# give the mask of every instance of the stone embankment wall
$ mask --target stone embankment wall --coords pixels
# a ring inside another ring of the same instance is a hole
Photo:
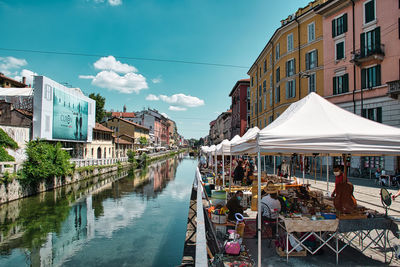
[[[64,178],[59,177],[55,177],[51,182],[40,182],[35,189],[30,186],[23,186],[18,179],[15,179],[11,182],[7,184],[0,184],[0,205],[11,201],[26,197],[67,185],[75,183],[83,180],[101,175],[118,171],[118,165],[114,165],[112,166],[105,166],[93,167],[92,169],[76,170],[72,176],[68,176]],[[129,163],[122,164],[122,168],[129,166]]]

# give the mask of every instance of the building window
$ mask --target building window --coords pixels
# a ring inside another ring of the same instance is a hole
[[[286,77],[289,77],[295,74],[295,59],[292,59],[286,62]]]
[[[261,79],[261,66],[259,69],[259,76]]]
[[[345,75],[333,77],[333,95],[336,95],[348,92],[349,91],[349,87],[348,74],[343,74]]]
[[[318,65],[318,55],[317,50],[314,50],[306,54],[306,70],[308,70],[316,68]]]
[[[294,98],[296,94],[296,91],[295,80],[290,80],[292,81],[287,81],[286,84],[286,99]]]
[[[273,115],[269,116],[268,122],[269,124],[273,122],[273,116],[271,116]]]
[[[309,24],[308,25],[308,42],[311,42],[315,40],[315,23],[313,22]]]
[[[265,94],[266,90],[266,80],[264,80],[263,83],[263,91]]]
[[[52,99],[52,87],[50,85],[46,84],[45,87],[45,99],[51,101]],[[59,98],[59,102],[61,99],[62,98]]]
[[[371,0],[367,2],[364,2],[364,24],[366,24],[370,22],[375,20],[375,0]]]
[[[267,70],[267,62],[268,61],[264,60],[264,74]]]
[[[247,87],[247,99],[251,98],[250,97],[250,87]]]
[[[276,60],[278,60],[280,56],[280,46],[279,42],[276,46],[275,51],[276,56]]]
[[[364,109],[362,111],[362,117],[372,120],[377,122],[382,123],[382,107],[376,107],[378,108]]]
[[[265,93],[264,98],[264,109],[268,108],[267,107],[267,96]]]
[[[261,113],[262,111],[262,100],[260,97],[259,102],[258,112]]]
[[[278,83],[280,80],[280,68],[279,66],[276,70],[276,82]]]
[[[372,67],[363,69],[361,71],[361,85],[362,89],[369,88],[373,88],[373,87],[381,85],[381,66],[379,65],[377,65]]]
[[[280,86],[278,86],[277,88],[276,86],[275,93],[275,103],[279,103],[280,101]]]
[[[289,52],[293,51],[293,34],[289,34],[287,37],[287,51]]]
[[[368,56],[377,52],[380,52],[381,48],[380,39],[380,27],[378,27],[373,30],[365,33],[360,34],[361,44],[361,56],[364,57]]]
[[[316,90],[316,75],[317,74],[313,73],[309,75],[308,80],[308,89],[309,93],[311,92],[315,92]]]
[[[272,66],[272,51],[269,56],[269,63],[271,64],[269,64],[271,68]]]
[[[259,96],[261,96],[262,92],[262,87],[263,86],[259,85]]]
[[[347,24],[347,13],[343,15],[342,16],[332,20],[332,36],[333,38],[347,32],[348,29]]]
[[[337,42],[335,46],[335,54],[336,56],[335,55],[336,60],[344,59],[345,49],[345,45],[344,41],[339,41],[341,42]]]
[[[273,98],[272,89],[269,90],[270,96],[270,106],[274,105],[273,104]]]
[[[271,72],[270,77],[270,88],[273,88],[273,76]]]
[[[253,85],[254,83],[254,77],[252,75],[251,80],[251,87],[255,86]]]

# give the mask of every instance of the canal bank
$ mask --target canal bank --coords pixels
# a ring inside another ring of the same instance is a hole
[[[128,158],[123,158],[115,164],[105,165],[87,165],[91,162],[78,161],[74,162],[74,164],[78,164],[73,173],[64,177],[55,177],[34,185],[25,185],[16,177],[9,182],[0,184],[0,205],[12,201],[37,194],[43,192],[75,183],[84,180],[111,173],[115,173],[121,170],[132,168],[132,164],[128,162]],[[177,150],[175,151],[167,151],[162,153],[150,154],[147,158],[147,164],[159,160],[174,156],[180,153],[184,152],[184,150]]]
[[[0,207],[1,220],[0,257],[0,266],[122,266],[178,266],[182,256],[189,197],[193,179],[190,179],[197,162],[191,158],[173,157],[166,160],[154,162],[143,170],[130,171],[128,175],[102,183],[92,184],[92,189],[74,191],[72,185],[11,202]]]

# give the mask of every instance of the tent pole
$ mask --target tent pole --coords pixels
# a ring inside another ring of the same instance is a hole
[[[328,161],[329,154],[327,154],[326,159],[326,171],[327,187],[327,195],[329,195],[329,159]]]
[[[276,156],[273,156],[273,162],[274,166],[273,164],[274,168],[273,173],[275,176],[276,172]]]
[[[258,239],[258,267],[261,267],[261,216],[262,218],[261,209],[261,162],[260,153],[260,149],[258,146],[258,178],[257,176],[258,183],[257,181],[258,187],[257,207],[258,217],[257,225]]]
[[[214,184],[216,184],[217,176],[218,176],[217,169],[217,155],[216,150],[214,154],[215,158],[215,166],[214,164],[215,171]]]
[[[222,188],[225,188],[225,177],[224,162],[224,153],[222,150],[222,169],[223,179],[223,183]]]
[[[314,167],[315,181],[315,185],[316,183],[316,171],[317,159],[315,156],[314,163]]]
[[[305,157],[303,154],[302,159],[302,164],[303,178],[303,186],[305,182]]]
[[[230,154],[230,169],[229,184],[229,192],[231,192],[232,175],[232,154]]]

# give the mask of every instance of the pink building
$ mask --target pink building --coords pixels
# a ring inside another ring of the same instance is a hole
[[[400,17],[400,2],[396,0],[329,0],[315,10],[323,16],[324,50],[324,96],[332,102],[352,112],[378,122],[399,127],[400,123],[400,108],[398,97],[400,90],[400,33],[399,29]],[[352,161],[355,169],[360,166],[375,169],[380,166],[389,171],[394,171],[400,167],[399,158],[389,157],[362,157]]]
[[[231,108],[232,112],[231,125],[231,136],[229,139],[233,138],[236,135],[243,136],[246,131],[249,124],[250,118],[250,113],[249,115],[250,107],[249,99],[250,95],[249,91],[250,83],[250,79],[242,79],[237,81],[235,85],[231,91],[229,95],[232,99],[232,103]]]

